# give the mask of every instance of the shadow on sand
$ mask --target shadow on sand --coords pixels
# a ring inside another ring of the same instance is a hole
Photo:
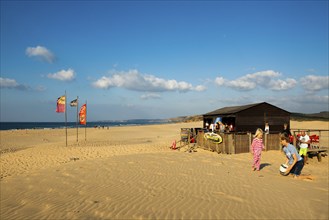
[[[261,170],[266,167],[269,166],[270,166],[272,165],[268,163],[264,163],[260,165],[260,170]]]

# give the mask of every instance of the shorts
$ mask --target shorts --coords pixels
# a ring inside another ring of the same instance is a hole
[[[307,156],[307,152],[308,148],[300,148],[299,154],[302,156],[302,155]]]
[[[300,175],[304,165],[304,161],[302,158],[299,162],[298,160],[297,162],[294,166],[290,171],[290,173],[296,176],[299,176]]]

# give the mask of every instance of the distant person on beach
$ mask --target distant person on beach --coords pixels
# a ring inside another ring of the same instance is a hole
[[[304,160],[307,165],[307,154],[308,146],[310,143],[310,137],[305,133],[307,132],[303,131],[302,130],[301,135],[299,138],[300,143],[299,147],[300,146],[299,154],[304,157]]]
[[[288,135],[289,136],[291,136],[292,135],[290,129],[288,127],[287,123],[284,123],[284,128],[281,133],[284,133]]]
[[[284,128],[281,133],[282,134],[287,134],[289,136],[290,142],[289,140],[290,144],[293,144],[293,137],[289,128],[288,129],[288,124],[286,123],[284,123]]]
[[[253,171],[257,170],[258,171],[260,170],[260,166],[261,154],[262,150],[265,149],[263,142],[262,136],[263,138],[263,133],[262,129],[258,128],[256,131],[255,135],[250,148],[251,148],[250,150],[253,155],[253,160],[252,169]]]
[[[292,174],[294,178],[305,179],[309,179],[313,180],[313,177],[309,176],[301,176],[301,172],[304,166],[304,160],[299,154],[297,151],[296,147],[289,143],[289,136],[285,134],[281,134],[280,140],[282,145],[282,149],[285,154],[286,158],[286,162],[284,163],[289,166],[284,174],[285,175],[287,175]]]
[[[266,134],[269,134],[269,124],[267,121],[265,124],[265,129],[264,130]]]

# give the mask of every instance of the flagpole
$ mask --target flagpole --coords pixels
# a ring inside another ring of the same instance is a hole
[[[87,99],[86,102],[86,112],[85,119],[86,117],[85,130],[85,141],[87,141],[87,131],[86,133],[87,129],[86,130],[87,126]]]
[[[77,118],[76,122],[77,134],[77,144],[78,142],[78,123],[79,119],[78,108],[79,103],[78,98],[79,98],[77,95],[77,103],[76,107],[77,111],[77,117],[76,120]]]
[[[66,89],[65,92],[65,123],[66,137],[66,148],[67,146],[67,98]]]

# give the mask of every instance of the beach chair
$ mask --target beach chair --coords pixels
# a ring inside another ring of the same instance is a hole
[[[196,149],[197,149],[196,138],[197,140],[196,136],[192,136],[191,138],[190,136],[190,144],[189,142],[188,147],[186,151],[184,152],[190,152],[188,153],[197,152]]]
[[[316,135],[311,135],[310,138],[310,148],[313,149],[318,149],[320,147],[319,144],[319,136],[315,134]]]

